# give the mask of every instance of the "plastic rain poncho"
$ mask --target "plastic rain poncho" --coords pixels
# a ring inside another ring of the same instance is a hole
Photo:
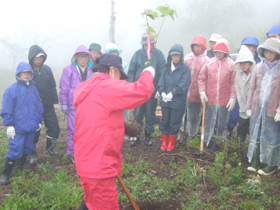
[[[256,147],[256,142],[260,142],[260,159],[261,163],[266,163],[270,166],[280,166],[280,122],[275,122],[274,118],[276,114],[276,112],[280,112],[279,102],[280,98],[279,90],[280,86],[280,60],[276,60],[273,62],[269,62],[268,63],[266,59],[257,65],[254,71],[252,76],[250,90],[247,104],[246,108],[251,110],[252,113],[250,121],[250,141],[247,156],[251,163],[253,155]]]
[[[202,106],[199,93],[198,82],[199,73],[204,64],[210,59],[206,54],[206,38],[201,35],[194,38],[191,44],[191,47],[192,53],[187,54],[184,59],[184,63],[188,64],[191,70],[192,82],[189,88],[188,94],[187,97],[187,128],[189,136],[194,136],[197,134],[199,126],[201,120]],[[202,48],[201,52],[197,55],[194,51],[193,46],[194,44],[198,45]]]
[[[239,53],[236,58],[234,67],[232,68],[237,71],[235,79],[235,89],[239,106],[239,116],[244,119],[248,119],[249,117],[246,113],[246,107],[248,95],[250,88],[250,83],[253,71],[255,67],[255,61],[253,55],[249,49],[244,45],[242,45],[240,49]],[[240,62],[248,62],[248,61],[252,63],[250,67],[250,72],[248,75],[244,72],[242,70],[240,67]]]
[[[214,51],[218,50],[227,53],[227,54],[224,58],[220,60],[216,55],[204,64],[200,72],[198,82],[199,88],[199,92],[205,92],[208,99],[206,106],[205,116],[204,137],[204,142],[206,142],[207,146],[209,145],[211,138],[214,134],[214,129],[216,129],[215,134],[222,133],[226,129],[229,116],[228,108],[226,106],[230,99],[236,99],[236,95],[235,91],[234,82],[236,71],[233,70],[234,61],[228,58],[229,51],[228,42],[224,39],[220,39],[215,46]]]

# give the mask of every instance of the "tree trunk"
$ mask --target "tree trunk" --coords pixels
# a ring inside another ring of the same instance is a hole
[[[115,43],[115,23],[116,19],[114,9],[114,0],[111,0],[111,18],[110,18],[111,20],[110,25],[109,38],[109,42]]]

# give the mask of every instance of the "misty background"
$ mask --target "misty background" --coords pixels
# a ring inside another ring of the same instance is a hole
[[[63,68],[68,65],[77,47],[82,44],[88,47],[93,42],[100,43],[103,53],[109,40],[109,34],[111,10],[111,0],[82,0],[78,1],[68,0],[50,0],[45,2],[32,0],[16,0],[1,2],[0,24],[1,28],[0,35],[0,79],[0,93],[1,99],[4,91],[15,79],[15,69],[18,63],[22,61],[28,62],[28,52],[31,45],[37,44],[45,50],[48,56],[45,63],[51,67],[56,79],[57,84],[59,88],[59,81]],[[166,57],[169,50],[176,42],[184,46],[184,54],[191,52],[190,45],[193,38],[198,35],[204,35],[208,41],[211,34],[216,33],[220,34],[230,42],[230,53],[237,53],[242,40],[246,35],[255,34],[262,44],[266,39],[266,33],[272,25],[280,23],[280,0],[274,0],[152,0],[115,0],[116,23],[115,28],[115,43],[122,52],[120,56],[129,64],[134,52],[142,47],[140,43],[141,37],[145,30],[146,19],[140,15],[145,9],[155,10],[158,6],[166,4],[177,11],[178,17],[174,21],[166,16],[157,42],[156,47],[162,51]],[[149,19],[149,24],[159,30],[163,19],[159,18],[155,20]]]

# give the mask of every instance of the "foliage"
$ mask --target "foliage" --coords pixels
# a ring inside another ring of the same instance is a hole
[[[154,11],[150,9],[144,10],[144,12],[140,14],[144,17],[146,17],[146,21],[147,21],[145,26],[147,27],[147,33],[148,35],[152,35],[151,38],[158,38],[159,34],[163,24],[165,17],[168,16],[173,20],[175,19],[175,15],[178,19],[177,11],[174,9],[172,9],[167,5],[163,6],[158,6],[156,10],[157,10],[160,12],[160,16],[159,13],[156,11]],[[155,28],[151,26],[150,25],[148,21],[148,17],[154,20],[159,17],[163,17],[163,21],[162,22],[161,27],[158,33],[156,33]]]

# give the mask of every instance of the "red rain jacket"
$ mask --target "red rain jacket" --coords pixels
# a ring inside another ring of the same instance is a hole
[[[208,99],[207,104],[224,106],[228,104],[230,98],[236,99],[236,95],[234,83],[236,72],[237,71],[233,70],[234,61],[229,58],[227,53],[227,56],[220,60],[216,56],[207,61],[202,68],[199,74],[198,84],[199,88],[199,92],[205,92]],[[228,49],[228,43],[224,42],[224,46]]]
[[[200,103],[201,102],[199,92],[198,85],[198,81],[199,73],[202,67],[209,58],[205,53],[206,49],[206,38],[201,35],[194,38],[191,44],[192,53],[187,54],[184,58],[184,63],[188,65],[190,67],[191,71],[192,82],[189,88],[187,97],[188,101]],[[193,45],[196,44],[202,47],[202,51],[199,55],[195,55],[194,52],[192,45]]]
[[[124,138],[124,110],[137,108],[149,100],[154,90],[153,83],[153,75],[148,71],[141,73],[139,80],[133,83],[130,83],[126,81],[111,79],[108,75],[101,73],[82,83],[78,86],[74,93],[74,105],[76,108],[76,119],[75,123],[76,127],[74,137],[74,142],[75,164],[78,176],[89,178],[100,179],[112,177],[121,174],[122,160],[121,150]]]

